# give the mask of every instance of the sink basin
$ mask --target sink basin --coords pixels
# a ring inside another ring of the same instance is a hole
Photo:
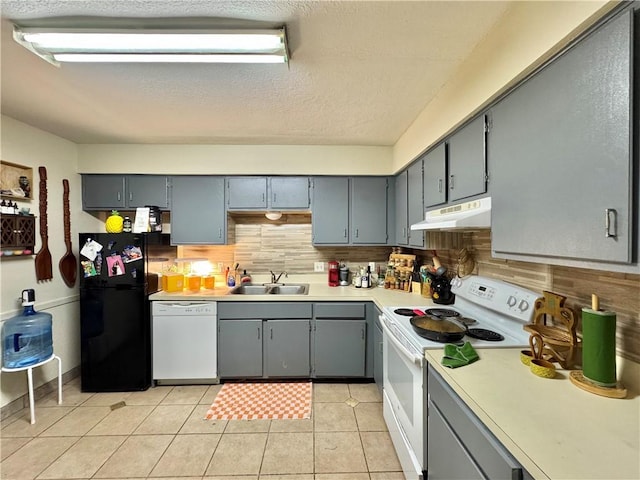
[[[252,295],[269,294],[269,287],[264,285],[240,285],[242,286],[237,286],[233,288],[229,291],[229,294],[237,294]]]
[[[241,285],[233,288],[227,293],[235,295],[304,295],[308,294],[309,286],[308,284],[266,284],[264,285]]]

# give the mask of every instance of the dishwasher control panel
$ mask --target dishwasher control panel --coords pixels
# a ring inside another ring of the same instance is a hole
[[[217,315],[216,302],[162,302],[154,301],[152,304],[152,314],[155,316],[188,316]]]

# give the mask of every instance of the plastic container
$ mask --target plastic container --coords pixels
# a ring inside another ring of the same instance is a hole
[[[187,290],[192,291],[199,291],[201,287],[201,276],[199,275],[191,274],[186,276],[186,286]]]
[[[22,291],[22,304],[24,309],[21,315],[9,319],[2,325],[3,353],[3,367],[8,368],[22,368],[42,362],[53,355],[52,322],[52,315],[45,312],[36,312],[33,306],[35,302],[35,292],[32,288]]]
[[[180,273],[169,272],[165,272],[162,277],[162,289],[166,292],[176,292],[184,290],[184,275]]]
[[[215,277],[212,275],[206,275],[202,277],[203,288],[205,289],[212,290],[215,288]]]

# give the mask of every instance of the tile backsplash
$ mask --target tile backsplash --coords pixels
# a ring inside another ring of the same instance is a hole
[[[550,291],[567,297],[565,305],[573,310],[579,319],[582,307],[591,307],[591,294],[597,294],[600,299],[600,309],[616,312],[617,322],[617,351],[622,356],[640,363],[640,275],[627,274],[557,266],[491,258],[491,239],[489,230],[464,233],[466,244],[475,257],[477,264],[475,273],[500,279],[523,286],[537,292]],[[457,262],[458,250],[437,251],[443,264],[454,267]],[[580,322],[577,331],[582,331]]]
[[[492,258],[490,230],[465,232],[459,245],[452,249],[420,250],[406,251],[417,255],[422,263],[431,264],[431,256],[436,253],[451,274],[455,273],[461,246],[465,246],[476,260],[474,273],[500,279],[523,286],[537,292],[550,291],[567,297],[566,305],[574,310],[579,318],[581,309],[590,306],[592,292],[599,296],[601,309],[615,311],[617,315],[617,344],[618,354],[640,362],[640,275],[624,274]],[[392,247],[316,247],[312,245],[311,215],[303,214],[285,215],[278,221],[269,221],[255,214],[229,217],[230,246],[179,246],[176,253],[180,257],[204,257],[215,263],[222,262],[226,266],[239,263],[241,270],[245,269],[251,274],[264,274],[270,271],[306,274],[313,272],[313,262],[344,261],[352,268],[372,262],[386,265]]]

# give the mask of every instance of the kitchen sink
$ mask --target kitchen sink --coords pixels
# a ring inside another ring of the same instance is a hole
[[[233,288],[227,293],[235,295],[307,295],[309,290],[309,284],[265,284],[261,285],[241,285]]]

